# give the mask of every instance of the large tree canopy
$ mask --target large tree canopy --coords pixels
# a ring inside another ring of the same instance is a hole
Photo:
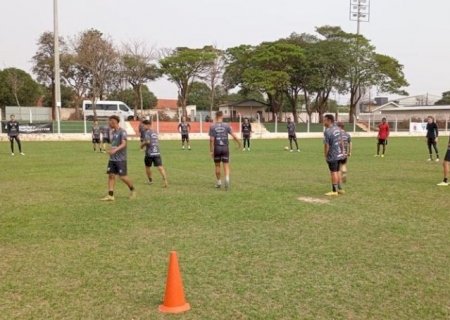
[[[35,106],[43,94],[42,88],[36,81],[32,79],[31,75],[24,71],[16,68],[8,68],[0,71],[0,106]]]

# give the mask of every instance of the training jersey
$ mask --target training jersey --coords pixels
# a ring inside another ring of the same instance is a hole
[[[433,139],[438,137],[439,136],[439,132],[437,124],[434,122],[432,123],[427,123],[426,129],[427,131],[427,133],[426,137],[430,139]]]
[[[378,138],[384,140],[386,140],[389,136],[390,128],[388,123],[382,124],[384,123],[380,123],[378,127],[379,131],[378,134]]]
[[[242,134],[246,136],[249,136],[251,134],[252,130],[252,128],[251,123],[242,123]]]
[[[110,130],[109,126],[102,126],[101,128],[100,126],[100,131],[102,135],[103,139],[110,139]]]
[[[331,127],[326,129],[324,133],[324,144],[328,144],[329,148],[327,156],[327,162],[333,162],[345,159],[344,148],[344,144],[343,139],[342,130],[335,125]]]
[[[92,125],[92,137],[98,139],[100,138],[100,135],[101,131],[99,126],[98,125],[94,125],[93,127]]]
[[[288,135],[291,136],[295,136],[296,134],[296,127],[294,122],[288,122],[287,125]]]
[[[209,132],[209,136],[214,138],[214,146],[228,146],[229,142],[229,140],[228,135],[232,133],[232,130],[228,123],[219,122],[218,123],[214,123],[210,128]]]
[[[10,137],[14,137],[19,135],[19,123],[15,120],[13,121],[11,121],[7,122],[6,128],[8,136]]]
[[[111,130],[111,148],[115,148],[119,146],[122,142],[123,140],[127,140],[127,133],[124,129],[120,128],[113,130]],[[110,161],[126,161],[127,159],[127,147],[125,146],[126,147],[120,150],[116,153],[110,156]]]
[[[349,133],[344,130],[342,130],[342,139],[343,143],[344,155],[347,157],[349,153],[350,150],[351,136]]]
[[[190,124],[185,122],[181,122],[180,124],[179,122],[178,129],[182,135],[188,135],[190,130]]]
[[[144,141],[146,144],[146,155],[151,157],[158,156],[160,155],[160,151],[159,138],[157,132],[156,132],[152,130],[147,130],[145,134]]]

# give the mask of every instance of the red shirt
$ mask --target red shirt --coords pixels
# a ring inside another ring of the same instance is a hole
[[[380,123],[378,127],[379,129],[378,138],[381,139],[385,140],[386,139],[389,137],[389,131],[390,133],[389,125],[388,123],[382,124],[384,123]]]

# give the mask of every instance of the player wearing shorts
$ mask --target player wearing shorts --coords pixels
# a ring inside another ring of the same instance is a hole
[[[426,127],[427,133],[426,137],[427,139],[427,144],[429,152],[429,157],[428,161],[433,161],[433,156],[432,147],[433,147],[436,154],[436,162],[439,162],[439,152],[437,146],[439,131],[437,124],[435,122],[433,117],[429,116],[428,118],[428,122]]]
[[[19,135],[20,134],[19,130],[20,126],[18,122],[15,118],[15,116],[13,113],[10,117],[10,121],[8,121],[5,127],[8,137],[10,141],[11,155],[13,156],[15,155],[14,150],[14,142],[15,140],[17,144],[21,155],[26,155],[22,152],[22,148],[21,141]]]
[[[447,186],[449,185],[448,178],[450,163],[450,136],[449,138],[449,143],[448,141],[447,151],[444,160],[443,164],[443,168],[444,178],[442,182],[437,185],[440,186]]]
[[[377,153],[375,157],[379,157],[380,155],[380,146],[382,146],[382,153],[381,157],[383,158],[385,156],[386,148],[386,147],[388,143],[388,139],[390,134],[390,130],[389,125],[386,120],[386,118],[382,118],[382,122],[378,125],[378,133],[377,140],[378,138],[377,149]]]
[[[109,125],[111,129],[111,148],[107,151],[110,156],[107,168],[108,180],[108,195],[100,200],[105,201],[115,201],[114,192],[116,181],[116,176],[118,176],[128,187],[130,191],[129,199],[134,199],[136,196],[135,189],[132,182],[127,175],[127,132],[119,126],[120,118],[116,115],[109,117]]]
[[[247,145],[247,151],[250,151],[250,141],[252,130],[252,128],[251,123],[250,123],[248,118],[245,118],[243,123],[242,124],[241,129],[243,141],[243,150],[244,152]]]
[[[288,136],[290,147],[290,152],[293,152],[293,147],[292,142],[295,142],[297,152],[300,152],[300,148],[299,150],[296,134],[296,128],[295,123],[291,120],[290,116],[287,120],[287,124]]]
[[[100,144],[100,140],[101,132],[100,127],[97,120],[96,119],[93,123],[91,131],[92,133],[92,141],[94,152],[96,152],[98,146],[100,153],[102,150]]]
[[[104,153],[106,153],[106,146],[110,144],[111,143],[110,138],[110,130],[109,126],[105,125],[106,126],[101,126],[100,128],[102,139],[101,151]]]
[[[230,183],[229,148],[229,140],[228,135],[231,135],[241,149],[242,147],[241,143],[239,139],[232,131],[231,127],[227,124],[223,122],[223,112],[219,110],[216,114],[216,122],[211,126],[209,131],[210,141],[210,153],[214,161],[215,165],[215,173],[217,180],[216,184],[216,188],[221,188],[222,183],[221,178],[221,168],[220,164],[223,163],[223,168],[225,179],[225,189],[228,190]]]
[[[145,133],[144,140],[141,144],[141,149],[145,148],[145,156],[144,160],[146,172],[149,184],[153,184],[151,168],[152,166],[157,167],[163,179],[163,187],[166,188],[168,187],[168,183],[166,173],[162,163],[162,160],[160,150],[159,140],[157,132],[153,131],[151,127],[151,121],[146,119],[143,123],[145,127]]]
[[[332,191],[324,195],[329,196],[336,196],[340,194],[345,194],[345,191],[342,189],[341,182],[340,168],[345,157],[344,150],[344,144],[342,134],[342,130],[335,125],[333,115],[328,114],[324,116],[324,125],[326,129],[324,133],[324,156],[329,168],[331,177],[332,187]]]
[[[182,119],[178,126],[178,131],[179,131],[181,135],[181,139],[182,149],[184,150],[186,144],[187,149],[190,150],[191,150],[189,135],[191,128],[190,124],[186,121],[186,117],[182,117]]]
[[[351,135],[347,132],[345,130],[345,126],[343,122],[339,122],[337,125],[341,130],[342,135],[342,139],[344,147],[344,153],[345,157],[341,162],[340,170],[341,178],[341,179],[344,184],[347,180],[347,166],[348,160],[351,155],[352,150],[352,146]]]

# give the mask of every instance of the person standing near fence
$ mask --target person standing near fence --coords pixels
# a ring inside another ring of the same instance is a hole
[[[377,153],[374,157],[380,157],[380,146],[382,146],[382,152],[381,157],[384,158],[386,150],[386,147],[388,143],[388,139],[390,134],[390,128],[388,123],[387,122],[386,118],[382,118],[382,122],[378,125],[378,133],[377,140],[378,138],[377,149]]]
[[[242,124],[241,129],[243,140],[243,150],[244,152],[247,145],[247,151],[250,151],[250,141],[252,130],[252,128],[251,123],[250,123],[248,118],[245,118],[243,123]]]
[[[433,117],[429,116],[428,118],[428,122],[426,127],[427,133],[426,137],[427,139],[427,144],[429,152],[429,157],[428,161],[433,161],[433,156],[432,147],[433,147],[436,154],[436,162],[439,162],[439,152],[437,146],[439,131],[438,127]]]
[[[102,151],[101,149],[100,140],[101,132],[100,127],[97,120],[96,119],[93,123],[92,130],[92,140],[93,148],[94,152],[96,152],[98,147],[100,152]]]
[[[184,150],[186,144],[187,149],[190,150],[191,150],[189,135],[191,128],[190,124],[186,121],[186,117],[183,116],[178,126],[178,131],[180,132],[181,136],[182,149]]]
[[[8,121],[5,128],[7,132],[8,137],[10,141],[11,155],[13,156],[15,155],[14,150],[14,140],[15,140],[18,146],[20,154],[24,156],[25,155],[22,151],[22,147],[20,137],[19,138],[20,131],[20,127],[19,122],[15,119],[15,115],[13,113],[10,117],[10,121]]]
[[[293,147],[292,143],[295,142],[295,147],[296,145],[297,152],[301,152],[300,151],[297,140],[296,133],[296,127],[295,122],[292,121],[290,117],[287,118],[287,123],[288,137],[290,145],[290,152],[293,152]]]

